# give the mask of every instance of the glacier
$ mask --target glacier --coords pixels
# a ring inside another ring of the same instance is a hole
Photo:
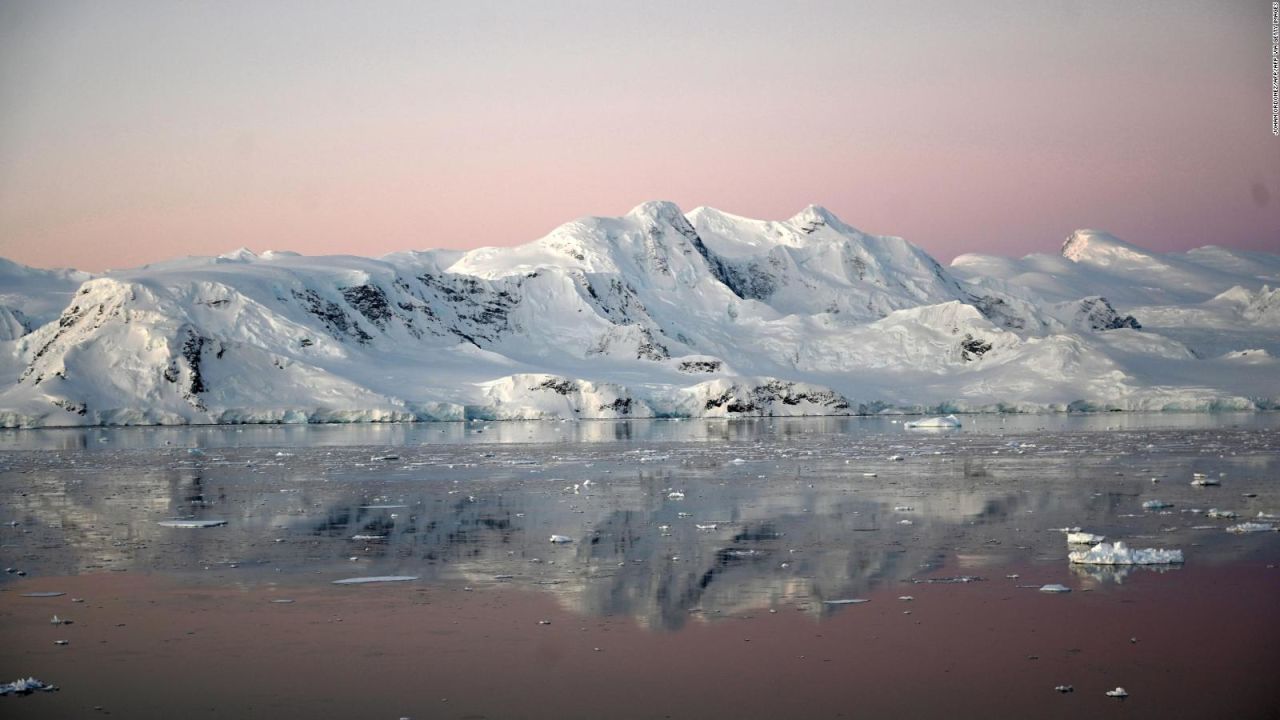
[[[1280,256],[1210,246],[1183,253],[1154,253],[1095,229],[1072,232],[1058,254],[1008,258],[963,254],[946,267],[905,239],[864,233],[815,205],[784,221],[752,220],[702,206],[686,214],[671,202],[646,202],[622,217],[587,217],[565,224],[540,239],[515,247],[401,252],[374,258],[238,250],[219,257],[192,257],[99,274],[29,268],[0,259],[0,427],[107,425],[378,422],[1003,412],[1271,410],[1280,406]]]

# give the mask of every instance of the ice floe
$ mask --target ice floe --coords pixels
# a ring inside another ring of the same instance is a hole
[[[186,519],[171,519],[158,522],[161,527],[196,529],[224,526],[228,524],[227,520],[218,520],[210,519],[206,520]]]
[[[418,580],[420,576],[367,576],[365,577],[355,577],[332,581],[332,584],[348,585],[377,583],[400,582]]]
[[[954,415],[949,415],[944,417],[935,417],[912,421],[904,422],[903,427],[908,429],[921,428],[957,428],[961,427],[961,421]]]

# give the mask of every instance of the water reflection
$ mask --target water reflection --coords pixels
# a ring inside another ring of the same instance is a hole
[[[881,587],[945,572],[981,576],[1015,565],[1038,567],[1052,580],[1119,589],[1134,569],[1068,566],[1062,527],[1078,526],[1143,545],[1185,547],[1189,563],[1220,562],[1276,544],[1274,537],[1234,539],[1190,509],[1229,501],[1245,512],[1280,510],[1280,494],[1270,478],[1280,466],[1276,433],[1227,428],[1191,432],[879,434],[835,432],[847,420],[774,422],[770,433],[729,423],[706,423],[686,435],[720,442],[633,442],[636,425],[597,423],[620,441],[508,445],[405,445],[393,456],[374,446],[225,447],[195,454],[182,450],[85,450],[0,454],[1,515],[7,559],[36,575],[121,569],[182,573],[215,571],[210,582],[321,582],[354,575],[420,575],[426,583],[466,584],[481,591],[503,583],[542,588],[566,607],[586,615],[629,615],[653,629],[673,629],[697,620],[787,605],[817,616],[839,610],[823,601],[858,597]],[[1193,471],[1227,472],[1231,495],[1191,487],[1184,480]],[[162,528],[156,521],[175,516],[230,520],[228,527],[200,530]],[[1155,491],[1175,504],[1167,513],[1143,513],[1139,503]],[[569,535],[575,542],[558,546],[547,541],[552,534]],[[413,433],[419,425],[367,431]]]

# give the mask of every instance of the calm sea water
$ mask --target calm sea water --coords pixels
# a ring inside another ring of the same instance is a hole
[[[849,599],[892,585],[953,576],[1005,576],[1001,568],[1030,568],[1039,580],[1120,592],[1132,573],[1181,572],[1177,569],[1071,567],[1061,528],[1078,527],[1138,546],[1182,548],[1190,565],[1280,560],[1276,533],[1239,536],[1224,528],[1262,513],[1280,513],[1280,416],[1274,415],[1126,415],[973,417],[957,431],[908,431],[887,419],[840,419],[234,427],[20,431],[0,434],[0,508],[6,563],[32,576],[140,569],[218,583],[302,578],[315,584],[352,576],[417,575],[422,583],[482,588],[507,583],[547,593],[586,616],[632,616],[651,628],[677,630],[694,614],[721,614],[785,604],[819,615],[840,610],[827,601]],[[224,528],[186,529],[160,526],[167,517],[226,520]],[[1192,487],[1193,472],[1221,479],[1218,487]],[[1209,508],[1235,511],[1239,520],[1210,519]],[[1150,498],[1172,503],[1160,512],[1141,508]],[[553,533],[573,542],[550,543]]]

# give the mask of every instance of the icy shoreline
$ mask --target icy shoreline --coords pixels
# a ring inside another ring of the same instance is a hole
[[[362,411],[309,413],[301,409],[280,412],[269,412],[258,415],[237,410],[232,417],[208,421],[171,417],[149,422],[142,416],[103,422],[86,422],[78,424],[45,424],[38,422],[23,422],[12,414],[0,413],[0,430],[44,430],[102,428],[296,426],[427,424],[435,423],[464,424],[483,422],[535,422],[558,423],[567,422],[672,421],[695,420],[734,421],[791,418],[900,418],[923,417],[935,414],[937,410],[916,411],[887,409],[878,412],[728,415],[712,416],[657,414],[646,417],[593,417],[533,416],[499,413],[466,414],[450,417],[393,412]],[[992,418],[1006,416],[1029,417],[1162,415],[1166,416],[1189,415],[1194,416],[1224,413],[1268,414],[1280,411],[1280,407],[1270,405],[1266,407],[1237,408],[1207,407],[1201,409],[1137,410],[1089,410],[1055,409],[949,411],[963,416]]]

